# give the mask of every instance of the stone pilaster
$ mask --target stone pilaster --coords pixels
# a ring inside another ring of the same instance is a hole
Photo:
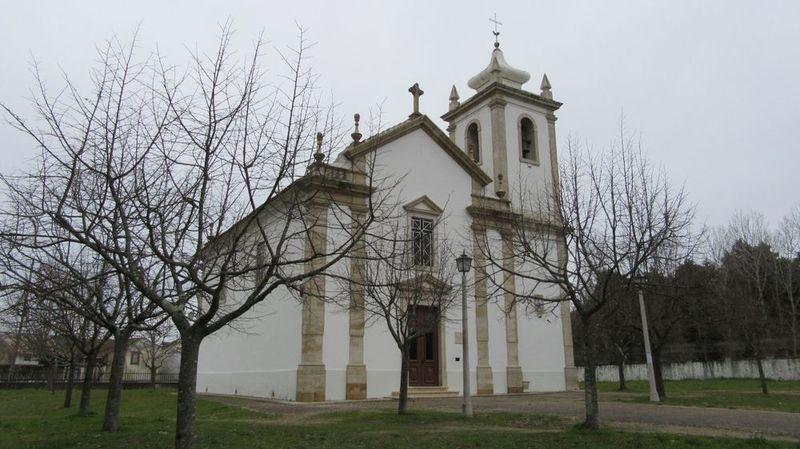
[[[507,356],[507,389],[508,393],[523,393],[523,377],[521,367],[519,366],[518,349],[518,338],[516,304],[514,268],[514,255],[512,247],[513,242],[510,236],[503,232],[502,239],[503,277],[504,305],[505,313]]]
[[[364,361],[364,335],[365,315],[363,307],[364,303],[364,293],[362,285],[366,252],[364,243],[361,241],[356,243],[351,252],[354,256],[351,260],[350,273],[352,280],[350,292],[349,327],[349,358],[346,370],[346,400],[366,399],[367,389],[367,373]],[[353,220],[352,233],[358,232],[357,227],[359,222],[364,222],[365,212],[351,206],[351,213]]]
[[[573,338],[571,324],[570,304],[566,300],[560,304],[560,315],[562,327],[562,336],[564,348],[565,368],[564,367],[565,379],[565,385],[568,390],[578,390],[578,380],[577,369],[574,364],[574,355]],[[555,123],[557,119],[553,113],[547,113],[549,150],[553,188],[558,189],[559,184],[558,159],[557,151]],[[560,235],[557,240],[557,255],[561,269],[566,269],[567,258],[566,249]]]
[[[489,359],[488,311],[487,306],[488,299],[487,288],[487,275],[485,269],[485,259],[481,250],[481,246],[485,241],[485,228],[473,227],[473,252],[475,263],[475,313],[477,349],[477,365],[476,370],[478,394],[494,394],[493,377]]]
[[[325,291],[325,276],[315,276],[306,282],[302,293],[301,360],[297,370],[297,385],[296,400],[301,402],[324,401],[326,372],[323,360],[323,346],[325,307],[324,299]],[[308,259],[326,251],[327,241],[327,204],[312,204],[309,208],[308,215],[309,219],[314,221],[309,223],[308,237],[305,248],[305,255]],[[325,264],[325,260],[321,258],[313,258],[307,264],[307,269],[311,271]]]
[[[492,146],[493,168],[493,182],[495,193],[499,198],[503,198],[508,192],[508,175],[506,133],[505,111],[506,101],[498,97],[491,100],[489,104],[491,117],[491,130]]]

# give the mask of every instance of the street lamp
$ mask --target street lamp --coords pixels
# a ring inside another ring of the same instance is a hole
[[[471,265],[472,259],[464,251],[456,260],[458,270],[462,275],[461,291],[462,295],[462,348],[463,352],[462,356],[463,362],[462,368],[463,374],[463,412],[465,416],[470,417],[472,416],[471,394],[469,376],[469,344],[467,319],[468,317],[467,309],[466,286],[466,275],[471,269]]]
[[[634,284],[637,286],[643,334],[647,367],[648,371],[650,391],[650,402],[660,402],[660,398],[656,387],[654,369],[650,343],[646,311],[643,293],[643,288],[647,282],[647,278],[641,275],[636,275],[633,279]]]

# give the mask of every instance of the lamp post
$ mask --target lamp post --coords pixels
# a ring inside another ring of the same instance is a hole
[[[471,400],[471,394],[469,374],[469,350],[467,301],[466,294],[466,274],[470,271],[472,259],[463,252],[462,255],[457,258],[456,262],[458,270],[462,275],[461,291],[462,295],[462,357],[463,363],[462,367],[463,375],[463,412],[465,416],[469,417],[473,416]]]
[[[650,390],[650,402],[660,402],[660,398],[656,387],[653,360],[651,352],[651,348],[649,338],[649,334],[646,311],[643,293],[643,288],[646,283],[646,278],[640,275],[636,275],[633,280],[638,290],[638,295],[644,343]]]

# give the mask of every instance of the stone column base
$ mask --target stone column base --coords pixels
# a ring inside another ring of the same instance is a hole
[[[579,390],[578,376],[578,372],[577,368],[573,366],[574,367],[565,367],[565,377],[566,389],[569,391],[575,391]]]
[[[324,364],[300,364],[297,370],[297,385],[296,400],[300,402],[318,402],[325,401],[325,386],[326,370]]]
[[[349,364],[346,368],[346,400],[353,400],[366,399],[367,395],[367,375],[366,366],[363,364]]]
[[[506,371],[507,373],[507,391],[509,394],[514,393],[521,393],[524,391],[523,382],[523,377],[522,370],[520,366],[509,366]]]
[[[477,372],[476,370],[477,380],[477,394],[481,395],[484,394],[491,395],[489,394],[494,394],[493,383],[493,379],[492,370],[490,366],[477,366]]]

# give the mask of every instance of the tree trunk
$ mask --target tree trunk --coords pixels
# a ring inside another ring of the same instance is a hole
[[[104,415],[104,420],[102,426],[102,431],[116,431],[119,427],[119,412],[121,403],[125,361],[130,335],[130,331],[121,331],[115,336],[112,362],[111,364],[107,396]]]
[[[53,396],[55,394],[57,377],[58,373],[58,359],[56,355],[53,361],[51,371],[49,377],[50,377],[49,382],[50,391]]]
[[[652,353],[653,361],[653,368],[656,387],[656,390],[659,396],[660,401],[664,401],[666,396],[664,383],[662,371],[662,365],[660,355],[660,350],[656,350],[656,351]]]
[[[176,431],[175,449],[194,449],[196,444],[195,424],[196,416],[196,386],[199,349],[202,338],[193,335],[186,337],[181,335],[181,355],[178,385]]]
[[[757,362],[757,366],[759,374],[759,378],[761,389],[763,394],[768,394],[768,390],[767,383],[764,371],[761,357],[757,356],[756,360]]]
[[[619,386],[618,391],[627,391],[626,381],[624,369],[624,359],[620,358],[617,365],[618,369]]]
[[[81,391],[81,395],[79,409],[79,416],[87,416],[89,413],[89,408],[91,396],[91,392],[93,383],[94,372],[97,360],[97,351],[95,350],[89,353],[86,358],[85,369]]]
[[[595,349],[588,320],[584,319],[582,325],[584,336],[584,356],[585,366],[584,370],[585,410],[585,420],[582,427],[589,429],[598,429],[600,425],[597,384],[596,374]]]
[[[795,358],[798,356],[798,340],[797,319],[798,315],[797,312],[797,308],[791,286],[791,282],[787,290],[787,297],[789,301],[790,305],[791,313],[791,322],[792,344],[792,353]]]
[[[157,368],[155,367],[151,367],[150,370],[150,380],[151,388],[155,389],[156,387],[156,382]]]
[[[68,408],[71,407],[72,397],[74,385],[75,369],[75,358],[74,353],[71,352],[69,362],[69,367],[67,372],[67,376],[65,387],[64,408]]]
[[[408,356],[408,346],[406,343],[406,348],[401,351],[401,367],[400,386],[398,402],[398,414],[402,415],[407,413],[408,409],[408,363],[409,365]]]

